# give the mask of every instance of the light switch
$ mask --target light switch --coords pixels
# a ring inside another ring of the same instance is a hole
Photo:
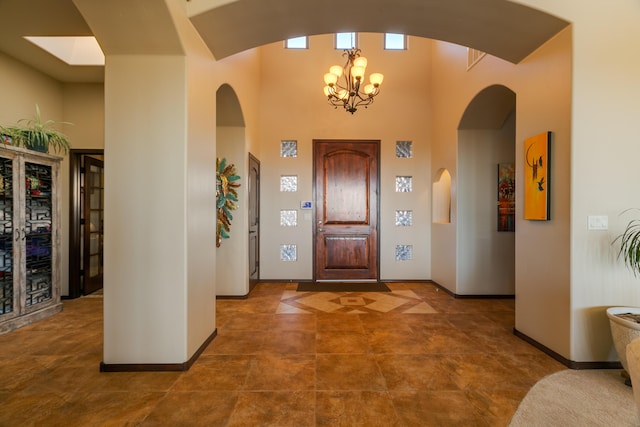
[[[604,215],[594,215],[592,216],[588,216],[588,230],[608,230],[608,216]]]

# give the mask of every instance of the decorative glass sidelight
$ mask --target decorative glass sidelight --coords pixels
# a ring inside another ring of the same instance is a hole
[[[280,260],[283,261],[297,261],[297,245],[293,244],[283,244],[280,248]]]
[[[412,254],[413,246],[411,245],[396,245],[395,251],[396,253],[396,261],[407,261],[412,260]]]
[[[0,158],[0,315],[10,313],[14,311],[14,282],[13,259],[14,249],[13,245],[14,229],[13,219],[14,215],[13,192],[13,160],[5,158]]]
[[[412,226],[412,211],[410,210],[396,210],[396,214],[395,223],[396,226]]]
[[[410,176],[396,176],[396,183],[395,181],[396,192],[411,192],[412,190],[412,177]]]
[[[52,239],[52,220],[53,216],[52,189],[52,168],[49,166],[25,162],[25,171],[26,192],[25,205],[25,228],[23,234],[26,247],[26,307],[34,305],[51,299],[53,290]]]
[[[295,140],[282,140],[281,143],[281,148],[280,153],[282,158],[289,157],[297,157],[297,141]]]
[[[412,158],[412,141],[396,141],[396,158]]]
[[[280,191],[283,192],[297,192],[298,178],[296,175],[289,175],[287,176],[283,175],[280,179]]]
[[[281,210],[280,213],[280,225],[286,227],[293,227],[297,226],[297,210]]]

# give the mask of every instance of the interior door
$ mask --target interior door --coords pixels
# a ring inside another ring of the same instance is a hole
[[[249,233],[249,280],[251,290],[259,280],[259,220],[260,216],[259,212],[260,198],[260,163],[253,155],[249,154],[249,168],[248,189]]]
[[[84,192],[84,210],[83,245],[83,294],[86,295],[103,288],[103,247],[104,227],[104,168],[103,161],[85,155],[84,162],[85,173]]]
[[[379,141],[346,141],[314,140],[314,183],[315,201],[314,248],[314,279],[319,281],[326,280],[378,280],[378,187]]]

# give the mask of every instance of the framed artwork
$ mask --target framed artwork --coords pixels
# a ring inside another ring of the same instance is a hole
[[[545,132],[525,139],[524,144],[524,219],[529,220],[550,220],[550,165],[551,157],[550,152],[551,136],[551,132]]]
[[[511,163],[500,163],[498,166],[498,201],[497,206],[498,210],[497,217],[497,231],[502,232],[515,232],[515,164]]]

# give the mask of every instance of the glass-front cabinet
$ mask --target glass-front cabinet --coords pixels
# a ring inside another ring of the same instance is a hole
[[[59,312],[62,308],[59,289],[59,209],[57,187],[60,157],[9,146],[0,146],[0,334],[7,332]]]

